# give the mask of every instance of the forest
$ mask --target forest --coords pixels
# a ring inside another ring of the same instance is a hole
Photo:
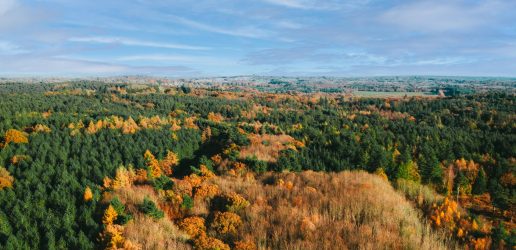
[[[374,248],[374,241],[391,249],[514,249],[516,242],[516,95],[506,91],[458,92],[452,96],[360,97],[333,91],[320,92],[272,91],[249,87],[228,90],[216,86],[200,87],[77,80],[57,83],[0,82],[0,249],[345,249]],[[286,84],[279,79],[270,85]]]

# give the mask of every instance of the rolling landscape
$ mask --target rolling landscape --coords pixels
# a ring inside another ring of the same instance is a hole
[[[485,93],[452,96],[438,95],[414,95],[410,92],[380,92],[371,96],[347,91],[302,93],[282,90],[276,83],[223,89],[226,85],[193,88],[186,85],[110,83],[83,80],[57,83],[4,83],[0,84],[1,130],[4,134],[1,147],[1,243],[4,249],[89,249],[93,248],[162,249],[338,249],[374,248],[380,244],[388,248],[448,249],[467,247],[477,249],[514,246],[515,144],[515,83],[505,91],[492,90]],[[478,85],[471,83],[469,91],[475,92]]]
[[[516,250],[516,52],[516,2],[509,0],[351,0],[347,1],[329,0],[155,0],[69,1],[61,0],[0,0],[0,250],[50,249],[207,250],[315,250],[438,249],[497,250]]]

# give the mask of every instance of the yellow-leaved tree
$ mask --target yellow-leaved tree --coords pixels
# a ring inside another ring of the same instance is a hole
[[[83,197],[85,202],[91,201],[93,199],[93,195],[92,191],[88,185],[85,189]]]
[[[242,223],[241,218],[236,214],[232,212],[216,212],[215,215],[214,219],[211,225],[212,229],[214,229],[218,234],[223,235],[229,235],[227,234],[235,235],[237,232],[238,228]]]
[[[209,120],[213,122],[218,123],[222,122],[224,119],[224,117],[219,113],[209,112],[208,117],[207,116],[208,120]]]
[[[116,211],[113,207],[112,205],[109,205],[104,214],[102,221],[104,225],[111,225],[116,220],[118,215]]]
[[[128,187],[132,185],[132,182],[131,177],[129,172],[125,167],[121,166],[116,170],[116,173],[115,178],[113,181],[111,187],[115,190]]]
[[[10,142],[18,144],[24,143],[28,143],[28,137],[27,133],[14,129],[9,129],[5,134],[5,143],[4,147],[8,145]]]
[[[12,183],[14,182],[14,178],[12,177],[8,171],[8,170],[3,167],[0,167],[0,190],[5,189],[3,188],[8,188],[12,187]]]
[[[151,177],[156,178],[160,176],[161,176],[161,169],[158,161],[152,153],[148,150],[147,149],[144,155],[144,156],[146,163],[146,164],[149,169]]]
[[[210,139],[212,135],[211,127],[209,126],[207,127],[205,128],[207,129],[204,129],[201,135],[201,140],[203,143]]]
[[[132,134],[136,133],[139,129],[139,127],[135,121],[134,121],[132,117],[130,117],[125,121],[124,122],[122,128],[122,133],[125,134]]]
[[[175,153],[172,151],[168,151],[166,156],[160,163],[160,165],[165,175],[171,175],[173,172],[173,167],[177,166],[179,162],[179,158],[176,153]]]

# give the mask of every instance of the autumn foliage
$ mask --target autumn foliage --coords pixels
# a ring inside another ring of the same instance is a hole
[[[205,221],[204,218],[196,216],[192,216],[194,217],[188,217],[179,222],[178,226],[189,235],[194,238],[200,235],[206,231]]]
[[[195,248],[201,250],[230,250],[230,247],[222,241],[216,238],[209,236],[204,233],[203,233],[193,241],[194,243]]]
[[[47,126],[42,124],[38,124],[36,125],[32,128],[33,132],[40,133],[50,133],[51,131],[51,129]]]
[[[156,178],[160,176],[162,173],[162,171],[158,161],[152,153],[148,150],[147,150],[144,155],[145,161],[150,173],[150,175],[152,178]]]
[[[20,144],[24,143],[28,143],[28,137],[27,133],[14,129],[10,129],[5,133],[4,142],[4,147],[8,145],[10,143]]]
[[[242,221],[240,217],[236,214],[232,212],[216,212],[211,227],[214,230],[219,234],[222,235],[232,234],[233,235],[237,233],[238,229],[242,224]]]
[[[279,157],[282,150],[288,149],[292,149],[296,151],[299,147],[300,148],[304,147],[304,143],[301,142],[288,135],[284,134],[280,135],[262,134],[249,134],[248,137],[250,141],[250,145],[243,147],[240,151],[240,158],[244,159],[248,157],[256,157],[260,160],[270,162],[275,162]]]
[[[165,175],[172,175],[173,171],[173,167],[177,166],[179,162],[179,158],[178,158],[177,154],[172,151],[169,150],[167,153],[166,157],[160,162],[160,166],[163,171]]]
[[[107,209],[105,211],[103,216],[102,221],[104,225],[108,225],[113,224],[113,223],[117,218],[118,214],[117,213],[113,207],[112,205],[109,205]]]
[[[484,227],[480,227],[479,223],[476,219],[472,219],[461,213],[461,209],[456,202],[447,197],[443,201],[441,204],[433,204],[430,218],[433,224],[437,228],[444,229],[449,234],[459,239],[474,249],[487,249],[491,242],[487,237],[478,237],[478,235],[486,235],[489,231]]]
[[[12,177],[8,171],[4,167],[0,167],[0,191],[5,188],[9,188],[13,186],[12,185],[14,181],[14,177]]]
[[[88,185],[85,189],[83,196],[83,200],[87,202],[92,200],[93,199],[93,195],[92,191]]]

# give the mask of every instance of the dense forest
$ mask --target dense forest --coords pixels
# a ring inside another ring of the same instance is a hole
[[[215,190],[233,185],[224,177],[255,178],[264,190],[277,185],[304,194],[298,187],[310,182],[325,184],[312,178],[351,178],[341,171],[366,171],[387,180],[415,206],[436,232],[441,232],[458,246],[513,249],[516,243],[514,218],[516,197],[516,95],[502,92],[471,93],[445,97],[360,98],[338,93],[280,93],[262,92],[255,89],[229,91],[213,88],[76,81],[65,83],[0,83],[0,249],[66,249],[131,248],[116,237],[122,231],[128,239],[130,220],[145,220],[135,210],[155,220],[170,220],[186,234],[183,244],[168,248],[227,249],[276,249],[289,247],[272,236],[263,242],[246,237],[242,228],[251,227],[248,207],[263,200],[247,187],[234,194],[224,194]],[[132,204],[121,186],[150,194],[139,204]],[[426,190],[441,198],[427,203],[426,196],[414,194],[413,190]],[[320,173],[291,176],[309,170]],[[209,211],[196,211],[201,202]],[[201,233],[205,221],[211,225]],[[458,205],[466,215],[460,217]],[[296,248],[311,248],[300,243]],[[203,193],[202,202],[195,197]],[[390,245],[395,249],[406,246]],[[295,203],[297,197],[288,197]]]

